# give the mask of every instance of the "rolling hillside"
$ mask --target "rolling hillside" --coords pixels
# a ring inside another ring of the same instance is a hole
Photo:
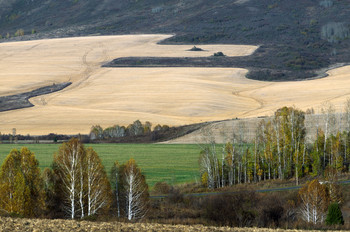
[[[194,1],[174,0],[128,0],[124,1],[106,0],[101,1],[93,0],[66,0],[62,1],[46,0],[2,0],[0,4],[0,34],[5,38],[8,32],[11,38],[2,40],[18,40],[27,39],[61,37],[102,34],[167,33],[174,33],[177,35],[162,43],[214,43],[247,44],[261,45],[253,57],[237,58],[240,68],[250,67],[249,78],[264,80],[278,80],[303,79],[318,75],[315,70],[339,63],[348,63],[350,59],[350,43],[349,38],[350,5],[349,1],[333,0],[307,0],[296,3],[288,0],[203,0]],[[24,29],[24,36],[13,37],[18,29]]]

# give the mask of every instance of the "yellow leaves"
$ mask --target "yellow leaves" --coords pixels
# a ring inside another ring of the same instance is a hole
[[[40,176],[40,170],[38,166],[38,162],[32,152],[26,148],[22,148],[20,152],[16,149],[12,150],[5,160],[1,167],[0,178],[1,187],[0,192],[0,197],[2,200],[0,204],[1,208],[8,212],[20,214],[26,216],[34,216],[40,214],[44,208],[44,202],[45,196],[42,187],[42,180]]]
[[[201,182],[204,187],[208,187],[208,173],[206,172],[204,172],[201,177]]]

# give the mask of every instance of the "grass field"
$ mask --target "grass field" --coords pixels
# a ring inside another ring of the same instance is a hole
[[[119,163],[123,163],[129,159],[134,158],[145,174],[148,184],[152,186],[159,181],[165,181],[170,184],[174,184],[188,182],[192,182],[198,180],[199,176],[198,161],[200,148],[196,145],[182,145],[160,144],[87,144],[86,147],[92,146],[97,152],[102,160],[108,174],[115,160],[119,160]],[[30,144],[26,145],[4,144],[0,144],[0,157],[1,163],[13,148],[19,149],[23,146],[28,147],[36,156],[42,169],[51,165],[53,158],[53,154],[58,151],[60,144]]]

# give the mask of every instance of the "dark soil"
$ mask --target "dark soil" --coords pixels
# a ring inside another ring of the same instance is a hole
[[[243,57],[214,56],[213,56],[209,57],[183,57],[179,58],[175,57],[128,57],[118,58],[104,65],[104,67],[213,67],[236,68],[245,68],[249,69],[248,78],[260,80],[278,80],[280,81],[305,79],[319,76],[318,73],[311,70],[291,70],[269,69],[264,68],[263,64],[256,62],[254,56],[250,56],[249,58]],[[322,76],[326,75],[323,71]]]
[[[72,82],[64,82],[66,83],[55,84],[48,86],[43,87],[32,91],[19,94],[15,95],[6,96],[0,97],[0,112],[18,109],[30,107],[35,106],[27,100],[33,97],[34,97],[51,93],[62,90],[72,84],[70,83]]]

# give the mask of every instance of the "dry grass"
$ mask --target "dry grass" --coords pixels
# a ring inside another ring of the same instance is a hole
[[[230,56],[248,55],[255,51],[256,46],[236,45],[200,45],[204,52],[187,52],[192,46],[182,45],[156,45],[157,42],[170,36],[168,35],[128,35],[126,36],[106,36],[43,40],[0,44],[3,56],[0,61],[0,96],[23,92],[58,82],[73,81],[72,85],[63,91],[30,99],[36,107],[0,113],[1,133],[10,133],[14,127],[19,134],[31,134],[63,133],[65,134],[88,133],[91,125],[99,124],[105,127],[117,124],[126,125],[137,119],[171,125],[180,125],[198,122],[240,117],[251,117],[272,114],[276,109],[286,105],[294,105],[302,110],[311,107],[318,108],[325,100],[340,105],[350,95],[350,65],[330,71],[330,76],[322,79],[296,82],[264,82],[249,80],[244,77],[248,70],[229,68],[101,68],[101,64],[118,57],[133,56],[166,56],[170,57],[195,56],[208,56],[219,50]]]

